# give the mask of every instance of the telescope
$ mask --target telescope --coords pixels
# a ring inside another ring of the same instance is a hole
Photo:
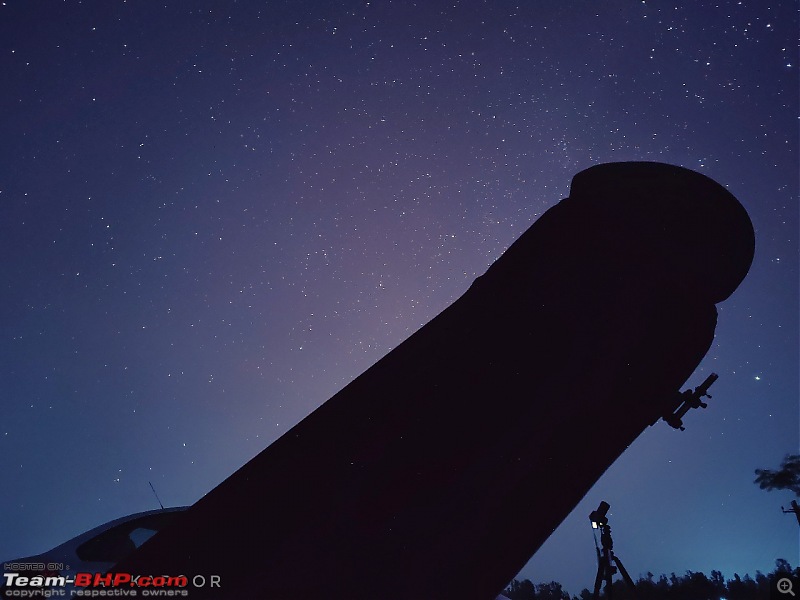
[[[599,600],[601,587],[605,581],[605,597],[609,600],[613,600],[613,575],[619,572],[630,589],[633,598],[639,600],[635,584],[619,558],[613,551],[613,542],[607,514],[610,506],[607,502],[601,501],[597,509],[588,515],[594,529],[600,529],[602,549],[597,546],[597,540],[595,536],[595,543],[598,561],[598,568],[594,585],[593,600]]]
[[[607,513],[611,506],[606,502],[601,500],[599,507],[589,515],[590,520],[592,524],[593,529],[598,529],[608,524]]]
[[[706,397],[710,398],[712,397],[708,392],[709,387],[718,379],[718,375],[712,372],[704,381],[701,385],[697,386],[694,390],[686,390],[679,395],[681,403],[675,412],[665,415],[663,418],[669,425],[676,429],[685,430],[682,419],[689,410],[693,408],[707,408],[707,403],[701,401],[701,398]]]
[[[713,343],[718,304],[732,293],[746,275],[754,253],[754,230],[745,209],[723,186],[701,174],[680,167],[648,162],[598,164],[574,176],[568,196],[547,210],[455,302],[189,508],[186,513],[113,568],[115,572],[215,574],[224,587],[192,589],[192,600],[236,600],[255,596],[299,600],[330,598],[398,600],[496,597],[604,473],[646,428],[663,417],[679,429],[689,408],[700,405],[716,375],[691,392],[680,391]],[[619,563],[612,557],[607,502],[594,511],[603,542],[601,583]],[[227,552],[220,549],[244,548],[258,540],[258,552]]]

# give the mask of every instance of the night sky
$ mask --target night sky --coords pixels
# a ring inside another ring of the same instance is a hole
[[[544,211],[566,196],[573,174],[598,162],[653,159],[696,169],[725,185],[748,208],[758,242],[752,271],[737,292],[720,306],[716,342],[687,386],[696,386],[712,371],[719,373],[708,409],[687,414],[685,433],[661,423],[648,429],[612,467],[519,575],[537,582],[558,580],[573,594],[592,585],[597,565],[588,514],[602,499],[609,502],[616,550],[631,574],[721,570],[725,576],[771,570],[777,557],[799,563],[797,522],[779,511],[792,495],[761,490],[753,483],[755,467],[777,467],[785,454],[798,450],[798,15],[796,2],[539,1],[194,1],[190,2],[7,0],[0,7],[0,451],[0,560],[38,553],[111,518],[158,507],[149,480],[165,505],[190,505],[456,299]],[[576,438],[564,444],[577,463],[587,451]]]

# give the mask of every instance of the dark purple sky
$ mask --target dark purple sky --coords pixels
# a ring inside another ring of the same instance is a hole
[[[725,185],[749,209],[758,244],[751,274],[721,310],[716,342],[689,384],[695,386],[712,370],[720,374],[708,410],[688,415],[686,432],[676,432],[661,422],[644,433],[601,480],[519,575],[537,581],[559,580],[574,594],[593,583],[596,565],[588,514],[603,499],[609,501],[617,551],[632,574],[721,570],[726,576],[772,570],[776,557],[799,563],[797,523],[779,510],[792,496],[761,491],[752,483],[756,467],[774,467],[798,446],[798,31],[796,2],[508,1],[177,2],[5,0],[0,7],[0,362],[2,489],[0,496],[0,559],[38,553],[108,519],[156,507],[148,480],[168,505],[191,504],[453,301],[545,210],[567,195],[571,175],[600,161],[657,160],[696,169]],[[565,449],[580,461],[580,440],[565,440]]]

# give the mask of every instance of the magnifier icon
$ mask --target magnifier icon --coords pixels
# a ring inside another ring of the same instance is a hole
[[[793,583],[791,579],[786,578],[782,578],[777,581],[777,588],[780,594],[788,594],[794,597],[796,596],[793,590]]]

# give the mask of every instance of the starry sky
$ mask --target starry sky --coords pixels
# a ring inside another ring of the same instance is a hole
[[[109,519],[157,507],[150,481],[166,506],[193,503],[461,295],[540,214],[567,195],[572,175],[600,161],[657,160],[696,169],[725,185],[747,207],[755,226],[758,247],[749,277],[721,306],[716,342],[688,385],[697,386],[711,370],[720,374],[708,409],[687,415],[685,433],[659,423],[642,434],[519,574],[536,582],[558,580],[573,594],[592,585],[597,565],[588,514],[603,499],[610,503],[616,551],[632,574],[720,570],[727,576],[771,570],[777,557],[800,563],[795,518],[779,512],[792,496],[753,485],[755,467],[777,467],[784,454],[798,450],[798,15],[796,2],[737,0],[694,2],[644,0],[510,2],[505,0],[245,1],[6,0],[0,4],[0,445],[4,479],[0,496],[0,559],[38,553]],[[564,448],[581,461],[580,439]]]

